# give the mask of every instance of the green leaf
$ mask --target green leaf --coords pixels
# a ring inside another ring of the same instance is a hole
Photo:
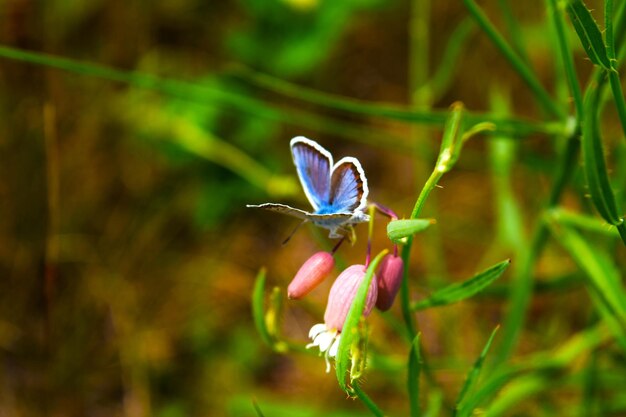
[[[620,237],[615,227],[595,217],[590,216],[578,213],[560,207],[558,208],[549,209],[546,214],[547,217],[553,219],[561,224],[574,227],[578,229],[592,232],[612,237]]]
[[[608,70],[612,67],[607,54],[607,50],[600,30],[591,13],[584,3],[580,0],[572,0],[567,7],[567,11],[580,40],[591,61],[595,64],[600,66]]]
[[[619,215],[619,212],[613,191],[609,179],[604,155],[604,151],[598,123],[601,95],[597,87],[589,90],[585,100],[585,114],[583,126],[582,146],[584,170],[592,200],[596,208],[602,217],[609,223],[617,226],[623,222]]]
[[[554,221],[549,224],[553,233],[559,242],[569,253],[582,270],[586,272],[590,284],[592,300],[610,329],[614,332],[615,336],[622,346],[626,349],[626,296],[617,267],[606,253],[597,249],[579,234],[568,227],[559,224]]]
[[[416,302],[411,305],[411,310],[421,310],[431,307],[452,304],[472,296],[479,292],[498,278],[500,277],[510,264],[510,260],[505,260],[485,270],[466,281],[459,283],[452,284],[437,291],[426,299]]]
[[[387,233],[390,240],[395,244],[403,243],[406,238],[424,230],[436,222],[434,219],[403,219],[399,220],[395,220],[388,223],[387,228]]]
[[[252,298],[252,312],[255,325],[262,339],[268,346],[273,347],[274,343],[266,325],[264,310],[264,302],[266,275],[265,268],[262,268],[259,272],[256,278]]]
[[[463,400],[464,400],[467,393],[472,389],[480,374],[481,369],[487,354],[498,330],[500,326],[497,326],[492,332],[488,340],[481,353],[468,373],[464,384],[458,396],[456,401],[455,412],[461,409]]]
[[[358,288],[357,293],[351,306],[342,330],[336,358],[336,374],[339,385],[346,393],[351,394],[350,390],[346,382],[346,378],[348,371],[350,360],[350,351],[358,336],[358,328],[364,309],[369,287],[379,263],[384,255],[389,251],[383,249],[374,259],[368,267],[362,282]]]
[[[411,417],[416,417],[420,415],[419,402],[419,381],[422,365],[422,361],[420,349],[420,333],[414,339],[411,345],[409,356],[407,385],[410,404],[410,412]]]

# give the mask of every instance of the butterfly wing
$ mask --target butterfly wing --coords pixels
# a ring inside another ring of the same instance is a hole
[[[330,195],[328,207],[322,211],[332,213],[350,213],[357,214],[362,213],[365,208],[367,203],[368,189],[367,180],[363,170],[358,160],[351,157],[345,157],[338,162],[333,168],[330,187]]]
[[[322,208],[328,206],[330,193],[331,171],[333,162],[331,154],[316,142],[301,136],[292,139],[290,144],[293,158],[302,187],[315,212],[317,212]]]
[[[266,203],[259,205],[246,205],[250,208],[258,208],[289,215],[305,221],[309,221],[318,226],[330,230],[330,238],[341,238],[345,233],[345,226],[350,224],[353,219],[353,213],[341,213],[319,214],[311,213],[282,204],[272,203]]]
[[[284,214],[304,220],[308,220],[308,216],[311,214],[306,211],[294,208],[287,205],[274,203],[264,203],[266,204],[254,205],[247,205],[248,208],[259,208]]]

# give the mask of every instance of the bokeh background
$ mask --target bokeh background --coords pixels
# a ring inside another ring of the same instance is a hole
[[[304,135],[317,140],[337,157],[357,156],[367,172],[371,198],[407,217],[434,162],[442,129],[335,110],[276,91],[293,85],[370,102],[385,102],[421,109],[446,109],[457,99],[472,111],[490,111],[496,102],[520,118],[545,119],[522,81],[470,18],[460,1],[350,0],[131,1],[111,0],[0,1],[0,44],[122,70],[160,77],[159,88],[140,88],[141,82],[116,82],[89,70],[81,74],[1,58],[0,64],[0,416],[254,416],[253,398],[267,415],[368,415],[360,403],[346,399],[320,357],[301,353],[277,354],[263,344],[252,322],[250,299],[256,273],[265,265],[270,285],[284,288],[309,255],[332,244],[322,232],[304,226],[286,246],[280,244],[297,222],[289,218],[244,208],[246,204],[281,202],[304,208],[308,206],[295,176],[288,145],[293,136]],[[516,260],[515,245],[524,246],[548,193],[555,146],[546,135],[530,135],[513,142],[515,159],[510,188],[520,209],[511,221],[522,231],[518,242],[502,246],[490,159],[496,151],[482,135],[468,143],[459,162],[429,200],[425,215],[437,218],[437,225],[416,239],[410,270],[415,299],[444,283],[463,279],[509,256]],[[502,320],[509,276],[505,275],[495,288],[477,300],[418,314],[418,323],[443,399],[453,399],[492,329]],[[565,103],[568,96],[554,48],[543,2],[492,1],[480,2],[502,32],[524,42],[519,48],[549,91]],[[516,355],[552,348],[589,322],[590,312],[585,292],[575,278],[565,290],[536,295]],[[390,324],[401,317],[396,305],[386,319],[373,313],[371,344],[386,356],[366,376],[363,384],[376,401],[395,415],[406,415],[403,366],[408,348]],[[282,330],[287,338],[305,345],[309,326],[321,321],[329,281],[303,302],[287,302]],[[574,275],[574,263],[552,241],[537,266],[537,280]],[[521,412],[533,414],[557,409],[574,394],[566,393],[520,405]],[[340,265],[364,262],[366,230],[360,226],[355,246],[343,245]],[[607,110],[606,134],[610,148],[619,142],[619,128],[612,110]],[[375,226],[374,252],[390,247],[382,219]],[[593,66],[578,47],[575,60],[581,80],[586,80]],[[582,185],[575,185],[565,195],[566,206],[581,207]],[[624,250],[617,247],[617,259],[624,268]],[[445,47],[455,35],[457,51]],[[600,11],[601,2],[587,2]]]

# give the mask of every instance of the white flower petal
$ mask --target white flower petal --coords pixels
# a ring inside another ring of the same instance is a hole
[[[328,352],[328,356],[334,358],[336,357],[341,336],[340,335],[336,337]]]
[[[321,334],[315,339],[315,343],[318,343],[321,352],[324,352],[329,349],[336,335],[336,334],[335,330],[331,332],[326,332]]]
[[[314,339],[316,338],[316,336],[323,332],[327,331],[326,325],[322,323],[318,324],[316,324],[310,329],[309,334],[309,338]]]

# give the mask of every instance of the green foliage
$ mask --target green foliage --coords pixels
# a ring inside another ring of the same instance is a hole
[[[460,283],[455,283],[445,287],[436,291],[426,299],[415,302],[411,305],[411,310],[421,310],[432,307],[452,304],[474,296],[501,276],[511,263],[511,260],[505,260],[477,274],[473,277]]]
[[[464,383],[457,397],[455,404],[455,411],[460,411],[463,407],[463,403],[466,396],[473,388],[477,381],[483,366],[483,364],[491,346],[499,327],[496,327],[492,332],[482,351],[467,375]]]

